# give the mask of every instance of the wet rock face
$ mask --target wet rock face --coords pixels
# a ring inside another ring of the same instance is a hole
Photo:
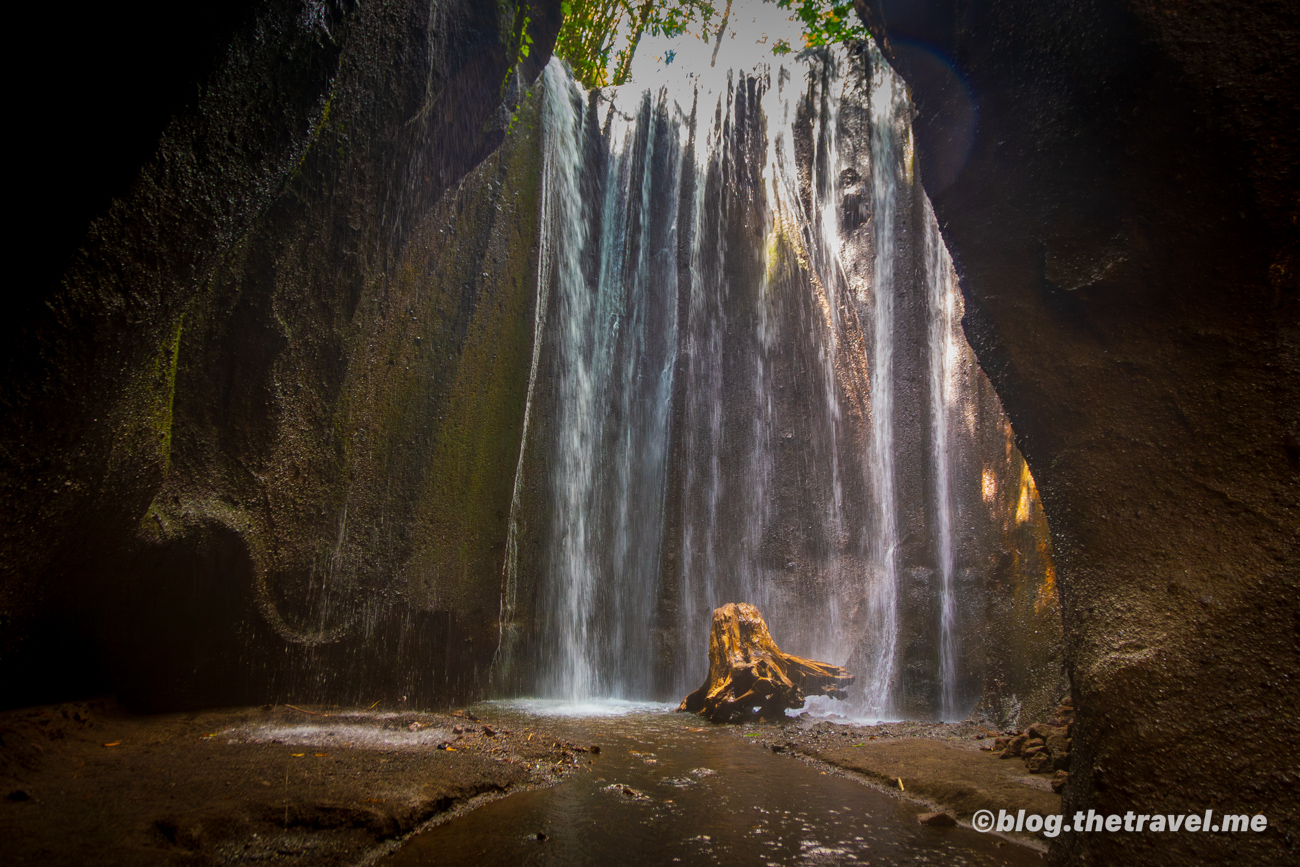
[[[559,22],[559,3],[535,3],[526,21],[510,4],[268,0],[242,25],[189,106],[173,119],[133,187],[95,221],[61,283],[24,310],[5,351],[0,434],[0,660],[11,705],[113,685],[136,704],[165,707],[288,696],[406,695],[421,703],[478,689],[495,641],[495,590],[483,591],[483,562],[499,571],[510,482],[529,348],[532,285],[518,255],[493,247],[493,226],[529,237],[533,202],[500,200],[502,177],[534,171],[526,149],[493,156],[521,89],[509,73],[520,24],[529,25],[534,47],[518,78],[529,82],[546,62]],[[473,191],[444,196],[477,165]],[[456,208],[458,235],[444,236],[452,216],[433,207]]]
[[[1298,317],[1298,59],[1286,41],[1296,28],[1296,9],[1283,4],[1112,2],[925,4],[869,0],[857,4],[915,93],[918,164],[963,282],[968,336],[1006,407],[1051,522],[1076,713],[1064,807],[1110,813],[1149,808],[1267,813],[1271,829],[1297,820],[1296,801],[1277,767],[1296,765],[1295,737],[1277,739],[1278,725],[1295,734],[1295,717],[1278,711],[1297,702],[1296,583]],[[1056,863],[1202,863],[1213,852],[1267,864],[1286,858],[1280,831],[1254,837],[1069,834],[1053,843]],[[1234,731],[1234,748],[1225,751],[1216,732]]]

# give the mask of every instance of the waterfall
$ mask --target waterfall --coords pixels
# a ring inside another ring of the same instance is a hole
[[[531,632],[535,690],[563,699],[681,695],[702,680],[712,608],[732,600],[758,604],[783,648],[850,666],[860,678],[849,709],[861,717],[888,718],[899,713],[901,683],[933,696],[927,714],[958,718],[963,624],[957,610],[950,415],[964,399],[954,367],[956,276],[914,172],[907,90],[872,45],[851,51],[837,48],[684,78],[684,88],[583,90],[554,59],[541,78],[541,184],[536,339],[503,578],[502,623]],[[920,672],[903,672],[900,631],[906,612],[934,608],[936,661]],[[923,347],[907,343],[899,299],[916,299],[930,311]],[[903,495],[921,478],[934,480],[928,516],[904,518]],[[895,392],[910,376],[928,382],[927,401],[898,404]],[[899,444],[930,442],[926,466],[900,465]],[[935,593],[902,586],[929,562],[937,576]],[[524,491],[536,491],[540,505],[524,508]]]
[[[954,566],[949,420],[953,403],[958,349],[955,336],[956,276],[948,253],[943,244],[932,209],[927,202],[924,229],[925,264],[929,291],[928,352],[930,363],[931,433],[935,483],[934,506],[941,588],[940,633],[939,653],[941,681],[940,718],[947,720],[960,719],[962,714],[957,701],[958,658],[960,650],[953,570]]]
[[[540,224],[543,228],[538,241],[537,264],[537,300],[535,310],[532,353],[521,434],[521,446],[513,481],[504,563],[499,623],[499,641],[493,664],[498,671],[513,671],[517,663],[514,654],[519,642],[519,630],[516,618],[519,586],[519,539],[523,505],[525,458],[532,430],[540,357],[545,339],[552,286],[561,274],[569,274],[573,264],[560,261],[582,245],[561,233],[574,224],[579,214],[576,179],[578,144],[564,101],[573,97],[562,69],[556,64],[549,64],[543,71],[541,118],[544,131],[541,142],[539,193]]]
[[[676,234],[676,195],[662,195],[677,188],[678,147],[659,154],[663,118],[646,93],[630,114],[608,104],[600,150],[589,147],[596,105],[556,61],[543,72],[543,230],[541,283],[548,284],[554,307],[542,341],[549,341],[555,380],[551,397],[554,412],[549,484],[553,502],[545,624],[547,692],[573,701],[597,695],[645,694],[650,688],[652,656],[644,650],[650,644],[662,538],[664,472],[675,350],[676,268],[661,255]]]
[[[899,138],[910,133],[910,127],[899,128],[907,107],[906,90],[885,63],[875,62],[870,93],[870,185],[874,251],[870,313],[873,326],[871,377],[871,442],[870,463],[876,531],[874,535],[872,564],[876,574],[871,586],[870,629],[874,645],[864,676],[865,712],[886,717],[892,714],[898,634],[897,504],[894,457],[894,347],[896,279],[895,258],[897,250],[895,239],[900,230],[898,200],[911,152]]]
[[[591,326],[592,306],[580,263],[587,241],[587,228],[579,182],[582,169],[582,92],[554,63],[544,71],[543,106],[543,233],[552,235],[541,243],[545,268],[539,279],[551,285],[556,302],[557,351],[561,361],[562,378],[556,405],[559,432],[553,482],[557,513],[565,518],[555,524],[554,570],[567,579],[550,585],[551,630],[558,644],[553,685],[568,699],[588,696],[596,685],[596,662],[591,645],[591,616],[597,576],[591,550],[592,493],[596,475],[594,446],[600,420],[593,411],[596,398],[592,369],[598,335]]]

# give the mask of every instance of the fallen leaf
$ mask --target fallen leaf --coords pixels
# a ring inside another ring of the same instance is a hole
[[[323,752],[318,752],[314,754],[317,757],[327,757],[327,753]]]
[[[103,746],[106,747],[113,747],[121,745],[121,741],[114,741],[116,742],[104,743]]]
[[[305,753],[295,753],[290,755],[293,757],[301,757],[305,756]]]

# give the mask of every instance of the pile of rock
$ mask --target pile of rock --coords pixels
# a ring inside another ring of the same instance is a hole
[[[1072,699],[1066,697],[1058,707],[1053,721],[1035,723],[1024,730],[995,740],[993,748],[1000,751],[999,757],[1003,759],[1021,758],[1030,773],[1040,774],[1053,773],[1052,785],[1053,791],[1059,793],[1065,785],[1070,765],[1070,749],[1074,710]]]

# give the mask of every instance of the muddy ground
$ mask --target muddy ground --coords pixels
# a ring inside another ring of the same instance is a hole
[[[150,716],[131,715],[107,700],[13,710],[0,715],[0,854],[5,864],[224,865],[270,862],[319,865],[366,864],[397,847],[412,834],[505,794],[555,783],[593,763],[599,744],[573,744],[538,727],[507,729],[466,709],[444,713],[405,711],[399,708],[348,709],[285,705]],[[721,730],[797,759],[808,760],[948,813],[966,825],[975,809],[1057,813],[1061,807],[1045,776],[1028,774],[1021,760],[1001,760],[987,748],[996,733],[975,724],[900,723],[860,727],[802,718],[783,725],[719,726]]]
[[[974,812],[983,809],[1045,815],[1061,813],[1061,796],[1052,792],[1049,775],[1029,773],[1021,758],[1002,759],[993,747],[994,737],[1005,734],[973,721],[958,723],[898,722],[863,727],[807,718],[778,726],[734,727],[738,736],[751,738],[778,753],[822,764],[951,816],[962,825],[969,825]],[[1046,841],[1042,834],[1012,834],[1003,836],[1038,849],[1045,849]]]
[[[389,850],[415,830],[495,796],[558,781],[590,761],[590,745],[561,743],[537,730],[502,731],[461,714],[276,706],[155,716],[132,716],[104,700],[33,708],[0,713],[0,860],[7,864],[218,865],[268,862],[331,865],[362,863]]]

